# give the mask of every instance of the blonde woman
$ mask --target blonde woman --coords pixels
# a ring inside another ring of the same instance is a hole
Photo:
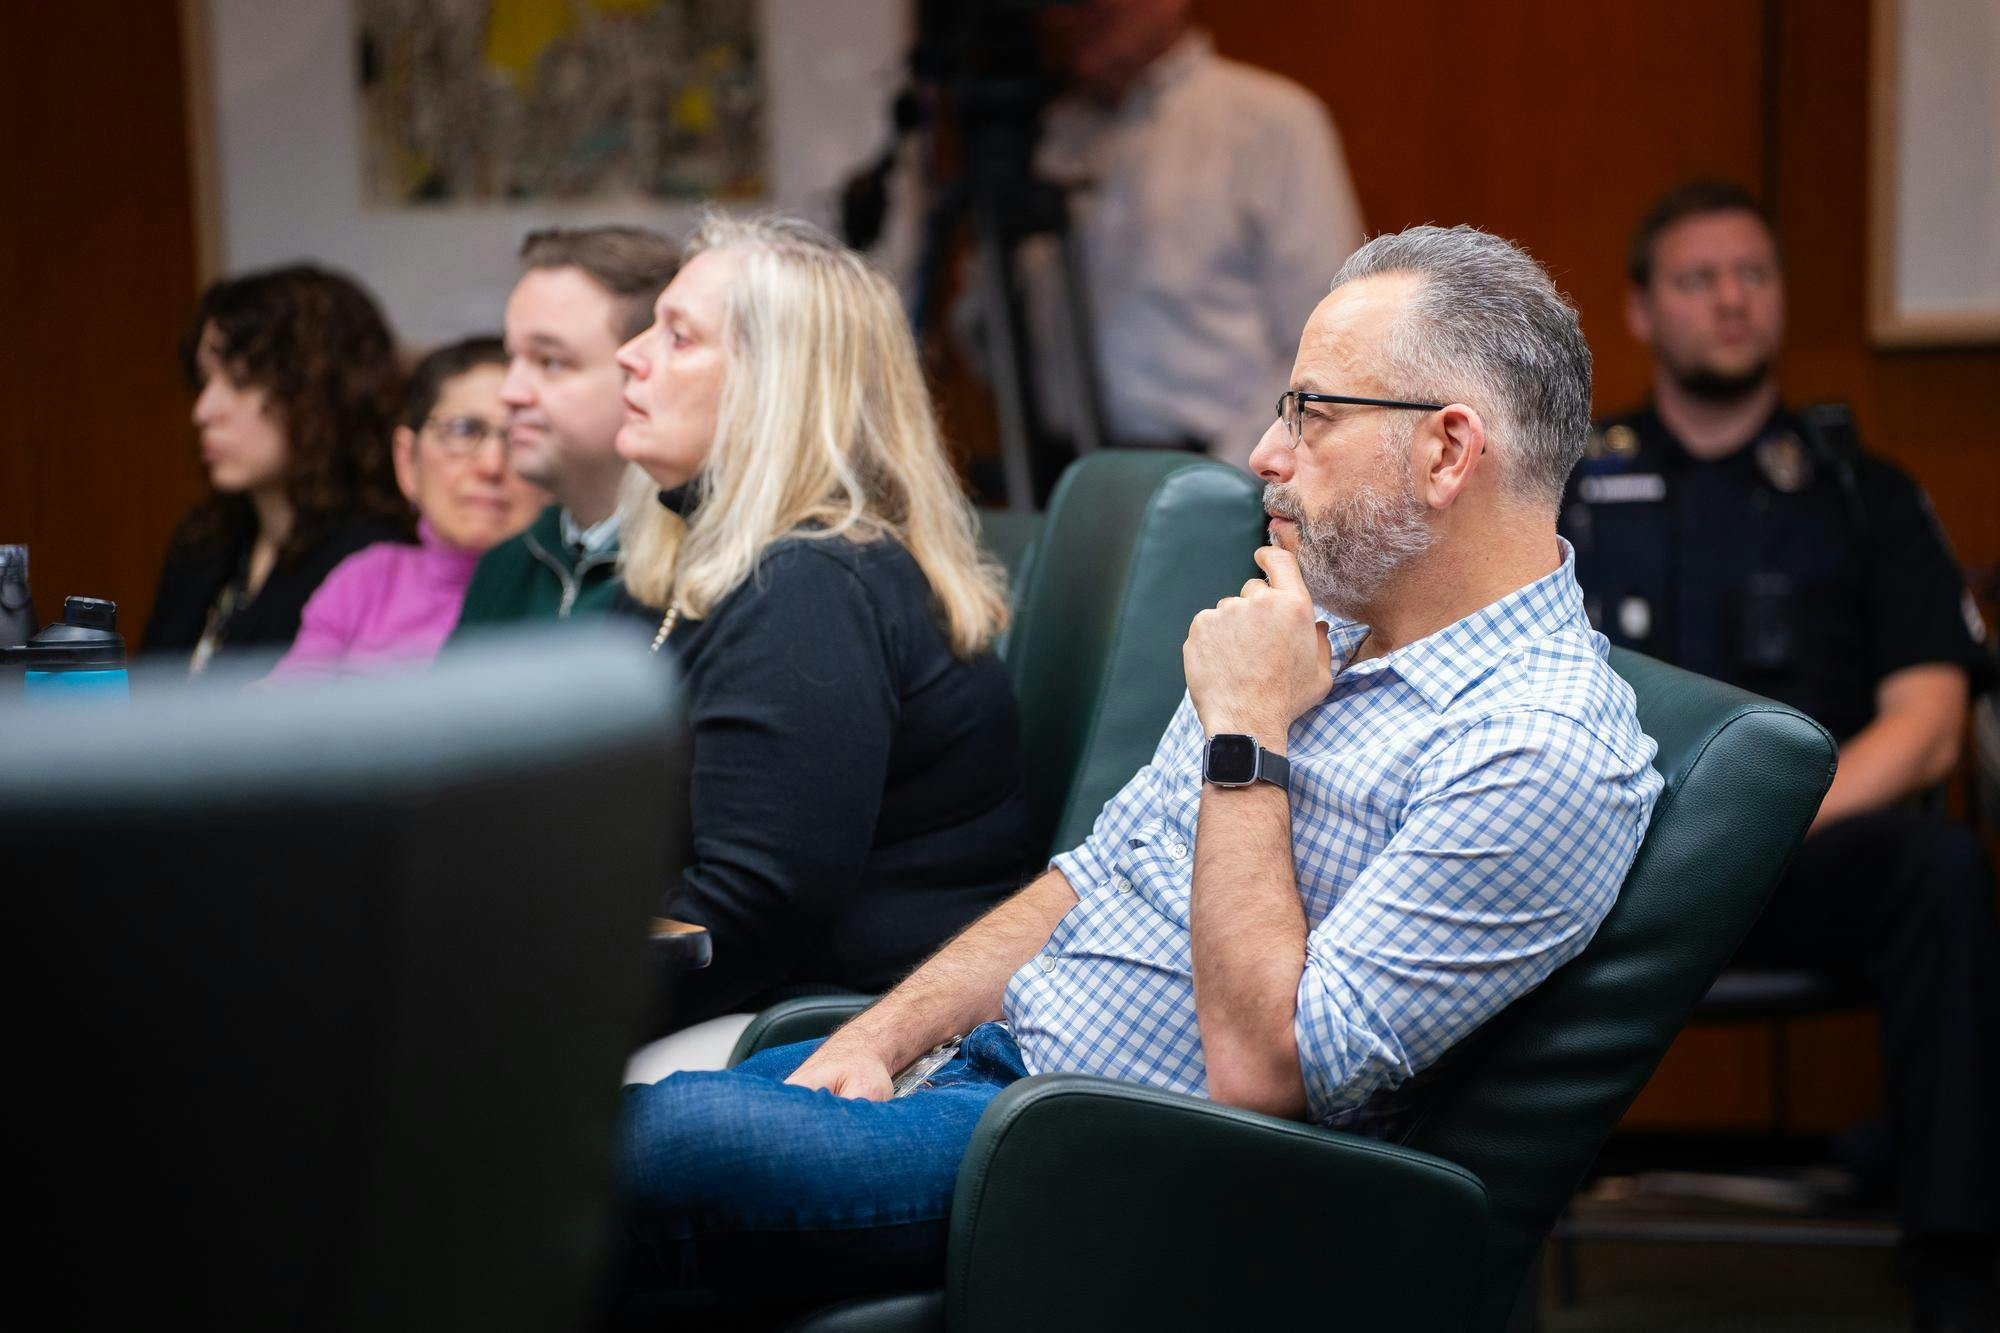
[[[713,932],[714,964],[676,978],[662,1027],[752,1008],[789,987],[817,985],[879,991],[1016,886],[1033,858],[1018,771],[1016,718],[1006,673],[990,649],[1006,618],[1003,573],[976,548],[973,516],[941,444],[911,338],[892,285],[858,256],[801,221],[710,219],[691,240],[682,269],[657,300],[653,325],[623,347],[627,414],[615,446],[651,483],[628,494],[621,522],[628,608],[646,617],[655,650],[679,660],[694,726],[693,864],[664,908]]]

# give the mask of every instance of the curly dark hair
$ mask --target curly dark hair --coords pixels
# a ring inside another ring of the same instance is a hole
[[[403,389],[393,336],[374,299],[350,277],[308,265],[294,265],[217,281],[202,296],[181,343],[182,366],[190,386],[198,392],[203,381],[197,356],[205,329],[215,329],[226,373],[237,383],[262,388],[284,428],[288,453],[284,486],[294,514],[292,529],[279,553],[280,565],[299,557],[331,532],[360,518],[377,518],[408,527],[412,510],[395,485],[390,443]],[[247,496],[212,492],[185,520],[175,540],[188,544],[230,544],[254,532],[256,519]]]

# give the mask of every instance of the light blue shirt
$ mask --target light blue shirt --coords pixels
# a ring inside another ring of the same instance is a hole
[[[619,539],[621,514],[615,511],[605,518],[587,527],[583,526],[566,507],[559,512],[560,530],[566,553],[578,563],[602,557],[615,547]]]
[[[1651,765],[1656,747],[1639,729],[1632,690],[1606,664],[1607,641],[1588,625],[1566,542],[1558,570],[1442,630],[1384,656],[1335,671],[1326,699],[1295,722],[1288,736],[1293,865],[1309,933],[1293,1024],[1311,1119],[1321,1124],[1368,1128],[1391,1112],[1392,1091],[1584,948],[1615,899],[1664,782]],[[1053,860],[1080,898],[1042,951],[1009,980],[1003,1005],[1029,1072],[1080,1071],[1206,1096],[1207,1087],[1192,986],[1190,909],[1204,733],[1185,696],[1150,762],[1105,807],[1086,842]],[[1335,664],[1346,662],[1365,639],[1367,626],[1325,614]]]

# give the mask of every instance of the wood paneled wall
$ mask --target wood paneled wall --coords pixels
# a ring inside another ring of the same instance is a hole
[[[201,491],[188,394],[178,370],[176,343],[198,293],[179,7],[165,0],[110,7],[27,0],[0,6],[0,82],[7,111],[0,160],[9,205],[0,211],[0,255],[9,307],[0,427],[0,543],[29,543],[36,610],[44,621],[55,619],[65,595],[105,596],[119,602],[121,630],[134,642],[148,615],[159,562],[173,525]]]
[[[1596,359],[1598,410],[1608,412],[1644,398],[1649,376],[1645,354],[1625,334],[1622,317],[1624,251],[1632,225],[1657,194],[1697,174],[1729,177],[1773,196],[1789,276],[1791,331],[1780,372],[1793,399],[1842,398],[1852,403],[1870,446],[1908,468],[1929,488],[1963,561],[2000,560],[2000,424],[1979,409],[1979,389],[2000,379],[2000,348],[1877,352],[1865,340],[1868,0],[1636,0],[1611,5],[1539,0],[1485,6],[1462,0],[1317,0],[1197,0],[1196,13],[1224,53],[1278,71],[1314,90],[1337,121],[1371,232],[1426,222],[1469,222],[1519,240],[1548,265],[1577,304]]]

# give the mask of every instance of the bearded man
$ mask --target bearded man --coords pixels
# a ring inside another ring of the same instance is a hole
[[[1280,1116],[1363,1130],[1391,1124],[1405,1082],[1584,947],[1615,898],[1662,787],[1628,687],[1608,667],[1556,529],[1556,505],[1589,431],[1590,357],[1573,312],[1535,261],[1502,240],[1471,229],[1423,227],[1373,240],[1350,258],[1307,323],[1280,411],[1250,457],[1266,484],[1272,544],[1256,553],[1265,577],[1193,620],[1183,651],[1188,693],[1149,764],[1104,808],[1089,838],[826,1041],[764,1051],[730,1072],[687,1072],[628,1092],[622,1177],[637,1247],[626,1270],[649,1286],[699,1285],[731,1298],[810,1302],[862,1290],[940,1285],[954,1176],[981,1112],[1003,1086],[1027,1074],[1069,1070],[1134,1081]],[[922,1060],[921,1086],[895,1097],[896,1075]]]
[[[1590,615],[1615,642],[1796,706],[1840,739],[1838,772],[1807,837],[1737,958],[1745,966],[1819,971],[1878,1001],[1887,1114],[1886,1153],[1849,1135],[1859,1166],[1880,1155],[1895,1175],[1902,1231],[1900,1260],[1917,1328],[2000,1329],[1993,1274],[2000,1227],[2000,938],[1991,868],[1975,834],[1918,799],[1957,767],[1970,698],[1994,679],[1979,618],[1926,497],[1907,474],[1862,450],[1849,415],[1835,404],[1795,412],[1783,403],[1774,369],[1784,330],[1784,276],[1773,229],[1755,198],[1728,182],[1691,182],[1665,194],[1635,229],[1628,260],[1627,328],[1653,355],[1653,402],[1605,422],[1577,471],[1563,519]]]

